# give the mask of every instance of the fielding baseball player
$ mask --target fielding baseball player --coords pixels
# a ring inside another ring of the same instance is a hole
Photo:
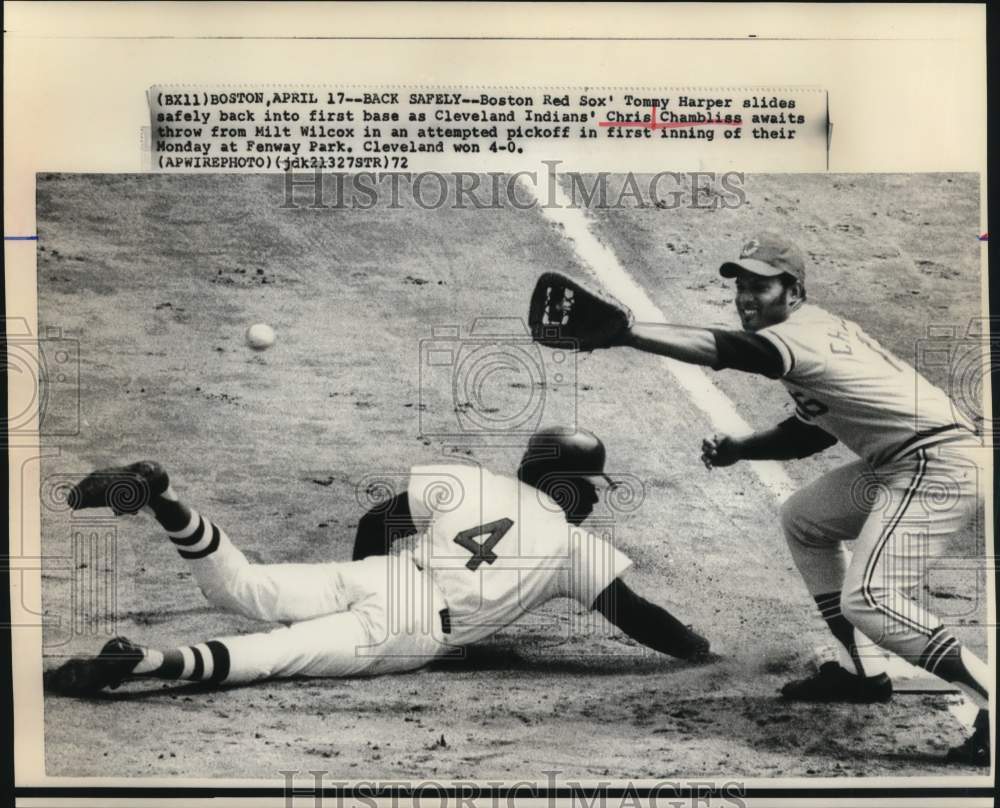
[[[45,674],[46,689],[67,695],[89,695],[133,677],[191,680],[222,684],[278,677],[330,677],[375,675],[413,670],[495,633],[532,609],[556,597],[570,597],[595,610],[639,642],[662,653],[688,659],[707,657],[708,642],[660,607],[641,598],[618,578],[632,562],[600,536],[577,529],[598,501],[596,481],[604,479],[605,446],[592,433],[548,429],[533,435],[518,469],[518,479],[496,475],[475,466],[457,464],[413,467],[406,491],[370,511],[360,524],[354,562],[309,564],[251,564],[217,525],[180,501],[165,472],[157,463],[143,462],[89,474],[69,492],[72,509],[111,507],[118,513],[150,512],[165,530],[211,604],[256,619],[285,625],[273,630],[163,650],[140,647],[123,638],[112,639],[96,657],[71,660]],[[417,540],[397,553],[385,554],[393,539],[414,532]]]
[[[800,250],[778,234],[764,233],[744,244],[738,260],[721,265],[720,275],[736,280],[736,305],[743,331],[635,323],[627,307],[555,273],[544,274],[536,287],[529,315],[538,342],[579,337],[582,350],[623,345],[718,370],[731,368],[780,380],[795,401],[795,415],[773,428],[740,437],[719,434],[703,441],[702,460],[711,469],[746,460],[786,460],[810,456],[840,441],[861,458],[827,474],[793,495],[781,508],[782,525],[793,559],[838,645],[839,659],[823,663],[815,676],[786,684],[781,693],[789,700],[870,702],[887,701],[893,693],[887,674],[869,675],[855,644],[855,631],[957,686],[980,708],[971,738],[948,753],[951,760],[989,766],[988,667],[956,639],[940,620],[912,598],[924,581],[928,566],[944,554],[949,537],[969,522],[978,505],[976,450],[981,446],[971,423],[954,407],[948,396],[882,347],[854,323],[806,302],[806,262]],[[846,552],[844,541],[854,541],[853,555]]]

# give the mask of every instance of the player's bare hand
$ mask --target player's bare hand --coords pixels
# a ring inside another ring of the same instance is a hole
[[[740,454],[738,441],[727,435],[714,435],[709,438],[705,438],[702,443],[702,450],[701,459],[707,469],[729,466],[742,459]]]

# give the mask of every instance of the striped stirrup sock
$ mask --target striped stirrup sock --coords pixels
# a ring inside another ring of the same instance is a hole
[[[960,686],[978,703],[988,703],[988,692],[985,665],[964,649],[958,639],[943,626],[939,626],[932,634],[919,658],[919,665],[929,672],[947,681]]]
[[[137,664],[132,673],[136,676],[144,676],[163,679],[179,679],[212,683],[221,683],[228,677],[230,670],[230,652],[222,641],[214,640],[204,643],[161,651],[154,649],[144,649],[144,659]]]
[[[182,531],[166,533],[178,550],[181,557],[187,559],[201,559],[215,552],[219,547],[221,536],[219,528],[209,520],[199,515],[197,511],[192,511],[189,523]]]

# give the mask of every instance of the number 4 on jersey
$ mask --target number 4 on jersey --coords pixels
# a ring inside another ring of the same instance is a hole
[[[470,571],[476,571],[484,563],[493,564],[497,559],[497,555],[491,551],[515,523],[508,518],[503,518],[498,520],[459,532],[454,539],[454,542],[471,552],[473,556],[465,565]],[[479,543],[476,538],[489,534],[485,541]]]

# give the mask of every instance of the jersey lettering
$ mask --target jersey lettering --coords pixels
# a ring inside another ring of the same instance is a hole
[[[845,322],[841,321],[842,329],[829,331],[827,335],[834,339],[830,344],[830,349],[831,353],[842,355],[852,355],[853,351],[849,342],[850,336]]]
[[[800,412],[809,418],[813,418],[818,417],[828,412],[829,408],[819,401],[813,398],[806,398],[805,392],[795,391],[790,393],[796,401]]]
[[[784,371],[783,383],[795,400],[796,416],[806,423],[816,423],[861,457],[878,466],[916,438],[956,428],[972,429],[971,423],[956,411],[946,392],[932,384],[906,362],[894,355],[855,323],[808,304],[792,312],[788,319],[758,332],[782,353]]]
[[[904,368],[884,349],[873,339],[864,334],[859,331],[856,336],[859,342],[864,345],[879,356],[897,372],[903,372]]]
[[[515,523],[507,517],[469,529],[461,531],[455,536],[454,542],[470,552],[474,556],[465,564],[469,570],[475,572],[483,563],[492,564],[498,559],[497,555],[491,551]],[[488,538],[482,543],[478,542],[477,538],[488,533]]]
[[[470,644],[493,634],[531,610],[556,597],[570,597],[589,608],[600,593],[630,565],[628,558],[604,538],[576,529],[546,496],[513,478],[497,475],[476,465],[450,464],[413,467],[407,492],[413,515],[427,521],[413,548],[414,561],[429,573],[448,607],[451,625],[450,642],[457,645]],[[434,496],[443,482],[457,495],[435,508],[441,497]]]

